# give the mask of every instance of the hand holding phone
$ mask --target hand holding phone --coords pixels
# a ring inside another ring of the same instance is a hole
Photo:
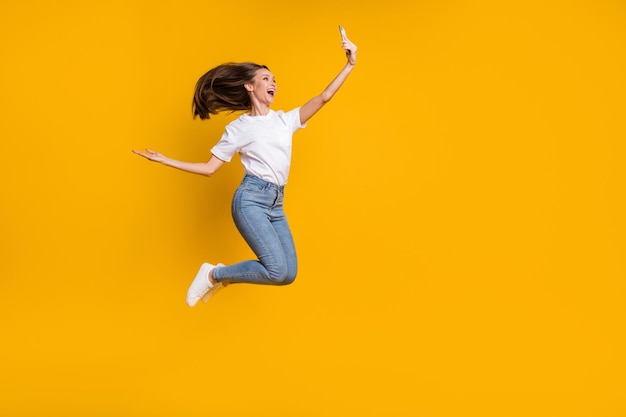
[[[345,29],[340,25],[339,24],[339,29],[342,39],[342,41],[347,41],[347,37]],[[346,50],[346,56],[349,57],[350,57],[351,54],[350,50]]]

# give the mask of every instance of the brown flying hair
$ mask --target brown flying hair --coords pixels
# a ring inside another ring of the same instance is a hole
[[[211,114],[216,114],[222,111],[231,110],[231,111],[248,110],[251,108],[251,101],[247,90],[245,89],[244,84],[252,82],[256,73],[260,69],[270,69],[266,66],[257,64],[251,62],[235,63],[230,62],[223,64],[211,69],[201,77],[196,84],[192,107],[193,117],[199,116],[202,119],[209,119]]]

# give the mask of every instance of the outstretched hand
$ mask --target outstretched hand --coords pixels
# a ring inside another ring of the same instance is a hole
[[[352,65],[356,65],[356,56],[357,46],[353,43],[346,37],[344,37],[341,42],[342,44],[342,48],[346,51],[346,55],[348,59],[348,63]]]
[[[151,161],[158,162],[163,162],[165,158],[165,156],[158,152],[147,148],[145,152],[140,151],[133,149],[132,152],[141,156]]]

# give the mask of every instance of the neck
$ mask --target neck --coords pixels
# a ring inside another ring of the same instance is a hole
[[[264,116],[268,114],[270,110],[270,106],[269,105],[265,103],[261,103],[254,99],[250,110],[250,116]]]

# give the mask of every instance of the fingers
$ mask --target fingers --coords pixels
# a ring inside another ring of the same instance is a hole
[[[155,151],[148,148],[146,148],[146,152],[139,151],[134,149],[132,149],[132,152],[145,158],[152,160],[158,155],[158,152]]]
[[[347,39],[346,40],[342,40],[342,47],[345,51],[347,57],[350,63],[354,65],[356,62],[356,55],[357,47],[352,42]]]
[[[355,44],[350,41],[346,39],[341,42],[342,44],[342,48],[345,50],[353,52],[356,52],[357,48]]]

